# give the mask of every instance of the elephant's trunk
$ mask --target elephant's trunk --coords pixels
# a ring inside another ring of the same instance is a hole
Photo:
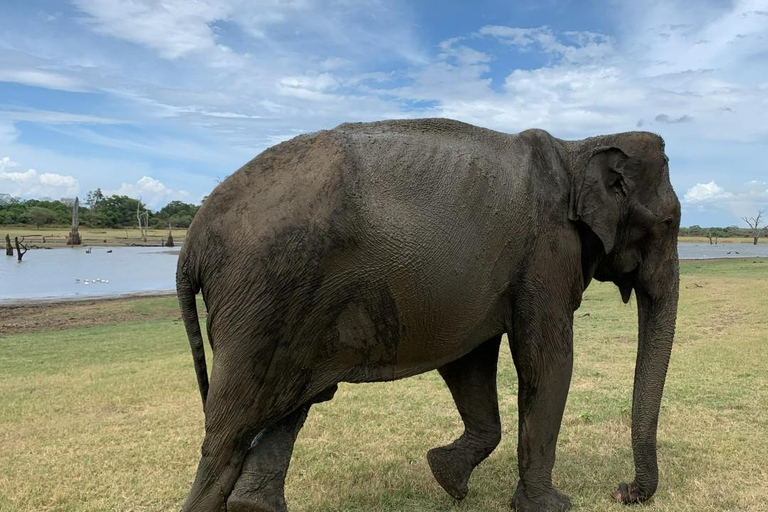
[[[663,263],[645,280],[642,275],[635,289],[638,307],[639,330],[638,349],[635,372],[632,417],[632,444],[636,475],[633,484],[621,484],[614,497],[625,502],[641,502],[650,498],[656,491],[658,482],[657,447],[657,426],[662,396],[675,330],[679,290],[679,273],[676,249],[673,256]]]

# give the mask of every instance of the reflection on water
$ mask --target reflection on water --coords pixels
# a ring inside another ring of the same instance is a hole
[[[141,247],[94,247],[89,255],[83,247],[46,250],[31,250],[26,254],[22,263],[18,263],[15,257],[0,256],[0,302],[10,302],[24,300],[90,297],[171,291],[175,290],[175,272],[179,248]],[[760,256],[768,258],[768,244],[722,244],[718,245],[683,243],[678,245],[681,259],[735,258]]]
[[[20,264],[15,257],[0,256],[0,302],[16,301],[22,299],[38,299],[112,296],[133,293],[147,293],[175,290],[175,271],[180,248],[144,247],[92,247],[89,255],[84,247],[29,250]]]

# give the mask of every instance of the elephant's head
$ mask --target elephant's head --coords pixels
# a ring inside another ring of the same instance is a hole
[[[578,223],[583,234],[585,283],[593,276],[600,281],[611,281],[619,287],[624,303],[628,302],[633,288],[637,299],[639,322],[638,354],[636,362],[632,414],[632,439],[636,476],[632,483],[620,485],[612,497],[624,502],[641,502],[651,497],[657,489],[658,475],[656,444],[657,422],[675,328],[679,285],[677,239],[680,217],[680,204],[669,181],[668,160],[664,152],[664,141],[656,135],[643,132],[633,132],[584,140],[572,147],[573,182],[570,200],[570,219]]]

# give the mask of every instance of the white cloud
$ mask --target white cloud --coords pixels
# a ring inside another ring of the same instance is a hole
[[[715,211],[728,212],[734,216],[740,218],[744,216],[754,215],[757,210],[768,209],[768,183],[754,180],[743,184],[730,192],[712,181],[708,183],[699,183],[690,188],[684,195],[684,206],[693,208],[699,211]]]
[[[135,198],[140,198],[149,208],[154,209],[161,207],[173,200],[183,200],[188,199],[189,193],[184,190],[172,190],[157,179],[147,176],[143,176],[134,184],[122,183],[118,189],[114,190],[105,190],[104,195],[123,195]]]
[[[80,80],[64,74],[36,69],[0,69],[0,82],[9,82],[44,88],[78,92],[83,91],[87,89],[84,83]]]
[[[217,20],[227,18],[231,13],[231,7],[227,2],[205,1],[166,0],[161,2],[156,0],[137,0],[129,2],[118,0],[75,0],[75,5],[83,12],[90,16],[83,20],[100,34],[127,40],[156,50],[163,58],[176,59],[190,52],[214,49],[216,45],[215,36],[209,24]]]
[[[537,48],[547,53],[558,57],[568,63],[590,62],[614,56],[613,39],[603,34],[586,31],[570,31],[563,33],[563,37],[558,37],[549,27],[525,28],[502,26],[483,26],[479,31],[478,35],[494,37],[507,44],[517,47],[522,51],[530,51]]]
[[[79,184],[77,179],[72,176],[53,173],[39,173],[33,169],[22,172],[9,171],[8,169],[18,167],[18,163],[14,162],[8,157],[2,157],[0,161],[0,192],[20,197],[49,197],[56,198],[76,195],[79,191]]]
[[[0,110],[0,119],[12,121],[22,121],[54,125],[63,124],[75,124],[79,123],[92,124],[119,124],[124,122],[120,120],[96,116],[45,110]]]
[[[691,203],[710,201],[719,201],[733,197],[732,193],[728,192],[713,181],[706,183],[699,183],[690,188],[685,194],[684,201]]]
[[[0,158],[0,172],[2,172],[13,167],[17,167],[18,163],[14,161],[12,161],[8,156]]]

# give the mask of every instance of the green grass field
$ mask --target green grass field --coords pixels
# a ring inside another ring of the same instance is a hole
[[[178,510],[191,484],[203,434],[203,419],[187,342],[172,297],[67,304],[37,311],[7,310],[0,317],[0,509],[4,511],[145,511]],[[767,511],[768,501],[763,490],[768,477],[768,259],[683,263],[678,334],[668,378],[659,429],[660,487],[656,496],[642,511]],[[314,407],[297,443],[287,485],[287,498],[293,511],[507,511],[516,480],[516,379],[508,348],[503,345],[498,381],[505,438],[494,454],[475,471],[466,500],[456,503],[433,481],[425,457],[426,450],[460,435],[462,425],[447,390],[435,372],[389,384],[341,385],[334,401]],[[609,494],[618,482],[633,476],[630,443],[630,406],[636,343],[636,312],[633,301],[624,306],[615,287],[596,283],[590,288],[575,321],[575,371],[558,447],[555,481],[580,511],[631,510],[610,501]]]
[[[92,228],[81,228],[79,230],[83,246],[121,246],[140,245],[159,246],[167,237],[168,229],[149,229],[146,243],[142,239],[137,227],[122,229]],[[28,226],[5,226],[0,228],[0,238],[4,239],[6,234],[10,235],[13,244],[15,237],[24,238],[24,243],[28,245],[35,245],[41,247],[65,247],[67,238],[70,231],[70,227],[50,227],[44,226],[39,229]],[[172,234],[176,243],[182,242],[186,234],[186,229],[173,229]]]

